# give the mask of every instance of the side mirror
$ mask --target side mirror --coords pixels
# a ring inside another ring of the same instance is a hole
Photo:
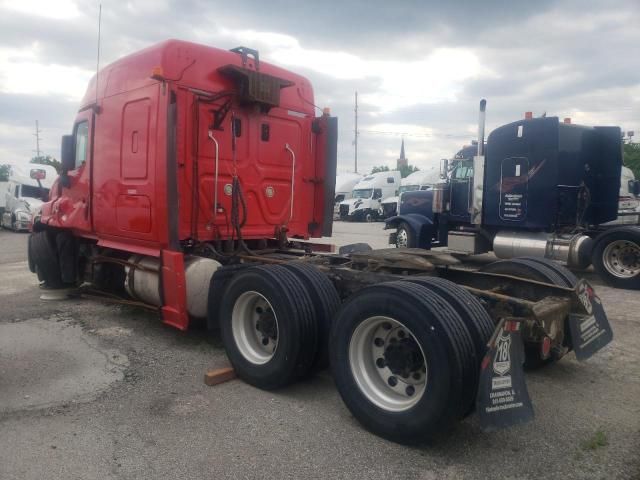
[[[66,172],[75,168],[75,140],[73,135],[65,135],[62,137],[61,148],[61,163],[62,171]]]
[[[635,196],[640,196],[640,181],[638,180],[629,180],[629,191]]]
[[[440,176],[442,179],[446,179],[449,167],[449,163],[448,159],[441,159],[440,164]]]

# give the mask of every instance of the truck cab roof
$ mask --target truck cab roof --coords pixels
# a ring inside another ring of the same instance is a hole
[[[200,89],[206,92],[230,90],[234,89],[233,79],[219,70],[226,66],[246,67],[291,82],[294,88],[285,88],[281,90],[280,103],[281,107],[314,116],[313,92],[310,82],[302,76],[262,61],[247,57],[235,52],[175,39],[170,39],[123,57],[98,71],[98,79],[93,75],[80,106],[80,110],[86,109],[98,100],[129,91],[151,85],[163,78],[193,89]]]

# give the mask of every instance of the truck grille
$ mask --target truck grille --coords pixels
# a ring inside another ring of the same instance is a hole
[[[383,215],[386,218],[397,215],[396,214],[397,204],[398,203],[395,202],[391,203],[386,203],[382,205]]]
[[[340,205],[340,217],[343,218],[347,217],[349,212],[349,205]]]

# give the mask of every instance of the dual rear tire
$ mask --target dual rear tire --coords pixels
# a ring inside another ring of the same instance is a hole
[[[230,361],[239,377],[250,384],[263,389],[270,390],[286,386],[327,365],[326,347],[331,321],[340,303],[338,295],[330,281],[318,271],[305,265],[295,266],[266,266],[250,267],[233,276],[224,289],[218,317],[222,340]]]
[[[239,377],[251,385],[269,390],[285,386],[310,374],[326,365],[327,356],[339,392],[350,411],[366,428],[383,437],[401,443],[414,443],[427,440],[473,410],[477,388],[480,363],[493,328],[490,318],[477,299],[456,285],[443,279],[427,278],[396,281],[363,288],[355,294],[339,309],[340,299],[330,280],[315,267],[294,263],[284,266],[264,266],[247,268],[234,275],[225,286],[219,317],[222,339],[229,358]]]
[[[333,325],[330,340],[330,354],[333,377],[341,397],[353,415],[368,429],[378,435],[399,443],[412,444],[425,441],[448,429],[454,421],[473,411],[477,389],[480,363],[492,330],[491,321],[485,311],[479,320],[472,312],[481,313],[484,309],[474,297],[457,299],[441,293],[450,287],[461,288],[445,280],[435,279],[437,283],[429,284],[430,279],[415,280],[411,279],[374,285],[358,291],[343,305]]]

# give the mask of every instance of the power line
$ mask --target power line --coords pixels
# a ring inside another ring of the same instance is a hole
[[[456,134],[434,133],[416,133],[402,132],[388,131],[366,130],[360,130],[359,133],[369,134],[374,135],[385,135],[416,137],[439,138],[463,138],[467,139],[473,136],[471,133],[467,134]]]

